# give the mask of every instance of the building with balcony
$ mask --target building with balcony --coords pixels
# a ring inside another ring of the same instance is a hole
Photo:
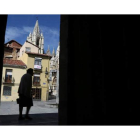
[[[32,68],[33,68],[34,72],[33,78],[32,81],[33,81],[32,90],[35,94],[33,97],[34,100],[39,100],[44,101],[48,100],[49,88],[49,76],[50,62],[51,56],[46,54],[42,54],[31,52],[25,52],[19,59],[24,62],[27,66],[27,68],[25,69]]]
[[[22,47],[19,43],[19,48],[16,52],[16,57],[17,61],[10,61],[10,59],[6,60],[4,59],[3,79],[2,91],[3,95],[0,97],[2,97],[2,101],[15,101],[18,96],[18,94],[16,94],[19,84],[21,76],[27,72],[25,71],[29,68],[33,68],[34,72],[33,78],[32,81],[32,90],[35,94],[33,97],[34,100],[38,100],[45,101],[48,99],[49,89],[49,76],[50,64],[51,54],[44,54],[44,38],[42,33],[40,32],[38,20],[37,20],[35,24],[35,26],[32,33],[30,33]],[[18,44],[16,41],[13,41],[6,44],[5,45],[10,47],[12,43],[17,44]],[[7,68],[7,63],[10,64]],[[25,64],[21,66],[20,65],[21,63]],[[15,82],[15,77],[16,79],[16,85]],[[17,77],[19,78],[17,81]],[[18,63],[17,65],[15,64]],[[11,68],[8,67],[10,66]],[[16,71],[16,76],[15,74]]]
[[[19,85],[21,78],[26,72],[26,67],[27,67],[21,60],[17,60],[3,59],[3,70],[2,77],[1,94],[1,101],[17,101],[15,100],[19,97],[17,92],[18,90]]]
[[[35,24],[35,26],[32,33],[31,32],[27,38],[27,39],[23,45],[20,50],[20,56],[18,60],[20,60],[24,62],[27,66],[27,68],[25,69],[32,68],[33,68],[34,72],[33,78],[32,81],[33,81],[32,90],[35,94],[33,97],[34,100],[39,100],[44,101],[48,100],[49,88],[49,74],[50,64],[50,60],[52,56],[51,55],[47,53],[46,55],[44,52],[44,37],[42,33],[40,31],[38,20],[37,20]]]

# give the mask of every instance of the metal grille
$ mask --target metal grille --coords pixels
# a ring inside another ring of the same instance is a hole
[[[32,92],[36,94],[33,95],[33,100],[41,100],[41,88],[32,88]]]
[[[7,86],[4,86],[3,89],[3,95],[7,96],[11,96],[11,87]]]

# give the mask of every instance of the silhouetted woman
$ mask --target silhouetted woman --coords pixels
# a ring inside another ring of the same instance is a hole
[[[33,69],[29,68],[27,71],[27,73],[22,76],[19,87],[18,91],[19,97],[19,120],[23,120],[24,118],[22,117],[22,113],[23,107],[27,107],[26,116],[25,114],[25,119],[31,120],[33,118],[29,117],[28,113],[29,115],[29,111],[31,107],[32,106],[33,106],[32,94],[31,93],[32,83]]]

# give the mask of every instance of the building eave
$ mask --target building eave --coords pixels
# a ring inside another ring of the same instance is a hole
[[[15,65],[7,64],[3,64],[3,67],[10,67],[17,68],[21,68],[26,69],[28,67],[26,66]]]
[[[26,54],[31,55],[41,56],[46,57],[52,58],[52,56],[44,54],[40,54],[36,53],[25,52]]]

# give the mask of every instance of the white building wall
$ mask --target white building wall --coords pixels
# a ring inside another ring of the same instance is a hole
[[[26,42],[25,42],[21,48],[20,51],[20,58],[22,55],[23,50],[25,54],[26,47],[30,47],[31,48],[31,52],[36,53],[38,53],[38,49],[40,49],[30,43]]]

